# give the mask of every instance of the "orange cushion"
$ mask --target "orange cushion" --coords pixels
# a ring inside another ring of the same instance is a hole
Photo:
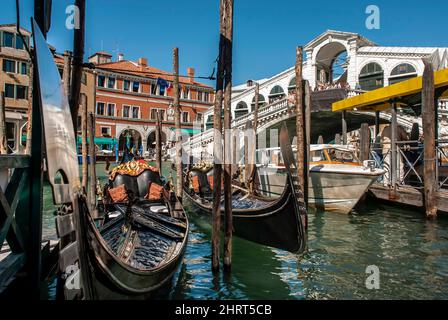
[[[193,176],[192,179],[192,185],[195,192],[198,193],[200,192],[199,184],[199,180],[198,176]]]
[[[119,187],[111,188],[109,190],[109,194],[112,199],[113,202],[127,202],[128,200],[128,196],[127,194],[125,185],[124,184],[122,185],[117,186]]]
[[[215,177],[211,176],[206,177],[208,178],[209,186],[210,184],[210,189],[213,189],[214,182],[214,178]]]
[[[214,182],[214,178],[213,176],[209,176],[207,177],[210,187],[210,189],[213,189],[214,184],[213,180]],[[224,187],[224,180],[222,175],[221,177],[221,189],[225,188]]]
[[[150,185],[148,193],[145,198],[151,200],[158,200],[162,199],[163,187],[155,183],[150,183]]]

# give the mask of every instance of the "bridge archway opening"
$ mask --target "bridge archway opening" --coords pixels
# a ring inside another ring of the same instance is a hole
[[[359,75],[359,85],[361,90],[371,91],[380,88],[384,86],[384,70],[379,64],[375,62],[371,62],[364,66],[361,71]]]
[[[347,78],[348,56],[346,48],[341,42],[330,42],[321,48],[317,54],[316,59],[316,81],[318,88],[325,89],[334,84],[338,84],[345,85],[347,82]]]
[[[392,69],[391,73],[389,77],[389,83],[390,85],[396,83],[407,80],[409,79],[417,76],[417,72],[415,68],[415,67],[408,63],[402,63]]]
[[[131,129],[126,129],[120,134],[119,139],[119,151],[123,151],[127,148],[135,153],[137,150],[139,154],[140,154],[142,147],[142,139],[141,135],[137,130]]]
[[[279,100],[283,99],[286,95],[283,89],[280,85],[275,85],[271,90],[269,96],[269,103],[272,103]]]
[[[249,111],[247,104],[243,101],[240,101],[237,105],[235,109],[235,118],[238,118],[250,112]]]

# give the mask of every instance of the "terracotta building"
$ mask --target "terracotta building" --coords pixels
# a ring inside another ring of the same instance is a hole
[[[112,61],[112,55],[101,51],[88,58],[90,62],[96,64],[96,137],[110,138],[118,142],[120,154],[126,145],[130,145],[147,155],[154,149],[156,121],[156,114],[158,110],[162,113],[162,142],[167,146],[172,140],[174,129],[174,110],[172,105],[174,92],[172,86],[173,74],[150,66],[146,58],[140,58],[137,62],[125,60],[122,54],[118,55],[117,61]],[[193,68],[188,68],[187,75],[179,78],[181,94],[180,104],[181,108],[181,124],[184,131],[190,134],[196,133],[195,122],[199,129],[205,111],[213,105],[214,97],[213,88],[195,81],[195,72]],[[104,144],[104,150],[110,147]]]

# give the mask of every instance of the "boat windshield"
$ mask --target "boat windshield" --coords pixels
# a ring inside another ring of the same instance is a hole
[[[313,162],[321,162],[326,161],[325,155],[323,150],[317,150],[313,151],[310,151],[310,161]]]
[[[356,163],[360,162],[358,160],[352,151],[346,150],[342,150],[333,148],[329,148],[328,150],[327,148],[327,153],[331,162],[355,163]]]

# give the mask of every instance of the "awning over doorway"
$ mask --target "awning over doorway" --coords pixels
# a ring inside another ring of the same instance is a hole
[[[182,133],[195,134],[201,133],[201,130],[200,129],[186,128],[182,128],[181,131]],[[174,132],[175,132],[176,129],[172,127],[172,128],[169,129]]]
[[[113,138],[99,137],[95,137],[94,140],[95,145],[110,145],[115,146],[113,145],[117,144],[117,139]],[[82,143],[82,139],[81,136],[77,136],[77,144],[81,144]],[[89,143],[89,139],[87,139],[87,143]]]

